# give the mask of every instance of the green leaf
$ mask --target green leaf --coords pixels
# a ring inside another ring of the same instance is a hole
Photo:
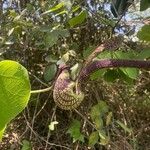
[[[81,125],[80,121],[76,120],[72,120],[74,121],[72,122],[70,127],[67,132],[68,133],[70,134],[73,139],[73,142],[79,141],[84,142],[84,135],[80,133],[82,132],[80,132]]]
[[[56,11],[64,6],[64,2],[62,2],[58,4],[47,11],[41,14],[43,15]]]
[[[109,58],[108,59],[110,58],[111,60],[112,56],[112,53],[109,51],[105,51],[103,52],[96,57],[99,59]]]
[[[0,62],[0,104],[1,107],[0,112],[0,135],[2,136],[5,126],[22,111],[27,105],[28,101],[30,97],[30,91],[31,91],[30,87],[30,83],[27,70],[21,65],[18,63],[14,61],[6,60]]]
[[[77,5],[72,7],[72,12],[76,12],[77,11],[81,8],[80,5]]]
[[[138,54],[137,59],[143,59],[150,58],[150,48],[146,48],[148,49],[144,49]]]
[[[69,11],[64,10],[60,12],[55,15],[55,17],[65,14],[69,13],[67,12]]]
[[[64,29],[52,29],[50,32],[45,35],[45,43],[46,47],[51,47],[55,44],[56,44],[59,38],[62,37],[60,38],[68,37],[70,35],[68,30]]]
[[[138,57],[136,56],[137,54],[132,51],[126,52],[120,51],[116,51],[113,55],[114,58],[119,59],[132,59]],[[121,71],[127,76],[132,79],[136,79],[139,73],[139,70],[135,68],[120,68]],[[116,77],[117,79],[117,73],[119,76],[118,72],[116,72],[116,76],[114,71],[112,78],[111,75],[110,77],[110,81],[112,79],[113,82],[113,78],[115,80],[115,75]]]
[[[120,127],[124,129],[124,131],[128,132],[129,133],[133,132],[132,131],[132,129],[127,127],[127,126],[118,120],[116,122],[119,126],[120,124]]]
[[[141,0],[140,3],[140,11],[143,11],[150,7],[150,0]]]
[[[91,80],[96,80],[102,78],[106,71],[106,69],[103,69],[96,71],[90,75]]]
[[[113,58],[120,59],[132,59],[136,57],[136,53],[130,50],[131,51],[126,52],[122,51],[115,51],[113,54]]]
[[[60,36],[64,38],[65,37],[69,37],[70,35],[69,31],[66,29],[59,29],[54,31],[57,32]]]
[[[47,82],[52,80],[55,76],[57,71],[57,67],[56,64],[52,64],[50,65],[49,65],[45,68],[44,73],[44,78],[46,82],[47,80]]]
[[[73,18],[72,17],[69,21],[69,25],[72,27],[73,27],[84,22],[87,16],[87,12],[88,11],[84,10],[82,11],[78,14],[78,15]]]
[[[90,114],[93,121],[95,121],[95,119],[97,119],[98,116],[99,118],[103,116],[104,114],[108,112],[109,108],[108,110],[108,105],[105,103],[107,102],[101,101],[99,102],[97,103],[99,104],[94,105],[91,109]]]
[[[58,57],[54,55],[48,55],[45,57],[45,61],[47,61],[49,63],[56,63],[58,61]]]
[[[22,146],[21,150],[32,150],[31,143],[29,141],[25,140],[22,141]]]
[[[149,35],[150,31],[150,25],[144,25],[141,29],[139,32],[138,30],[137,37],[141,40],[149,42],[150,40],[150,33]]]
[[[88,145],[92,147],[98,142],[99,138],[99,133],[96,131],[95,131],[91,133],[89,137],[89,141]]]
[[[104,79],[108,82],[112,82],[116,80],[118,78],[118,74],[117,70],[113,70],[115,69],[111,70],[110,69],[106,71],[104,75]]]
[[[104,101],[100,101],[98,104],[101,112],[99,112],[103,115],[109,111],[109,108],[106,102]]]
[[[131,78],[127,75],[120,69],[118,69],[118,73],[120,78],[129,84],[133,84],[133,79]]]
[[[99,116],[95,117],[93,121],[95,124],[97,129],[100,130],[104,127],[104,122],[102,118],[102,116],[97,117]]]
[[[53,32],[49,33],[47,33],[45,37],[45,44],[47,48],[50,47],[51,47],[55,44],[57,43],[59,37],[58,36],[58,35]]]
[[[133,79],[137,79],[137,78],[139,74],[139,69],[133,68],[120,68],[120,70],[122,70],[124,74],[128,76],[129,78]]]
[[[103,127],[103,123],[104,125],[103,120],[104,115],[108,112],[108,106],[104,101],[100,101],[99,103],[95,105],[91,108],[90,115],[92,120],[95,124],[97,129],[101,130]]]
[[[99,132],[99,134],[100,138],[105,140],[107,138],[105,130],[102,130],[102,128]]]

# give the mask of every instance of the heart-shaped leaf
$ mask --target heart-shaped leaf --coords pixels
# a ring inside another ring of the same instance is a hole
[[[22,111],[26,106],[30,97],[30,84],[27,70],[21,65],[18,63],[14,61],[6,60],[0,62],[0,141],[2,138],[2,136],[5,129],[6,125]]]

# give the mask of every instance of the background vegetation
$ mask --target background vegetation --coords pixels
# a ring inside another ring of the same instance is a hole
[[[40,89],[51,86],[55,79],[55,74],[57,71],[57,65],[63,61],[72,66],[71,76],[74,80],[77,73],[77,69],[84,61],[91,52],[104,41],[114,35],[122,34],[125,39],[119,50],[115,51],[106,51],[97,57],[97,59],[108,58],[148,59],[150,56],[150,20],[149,11],[150,2],[147,0],[135,1],[131,3],[127,13],[126,0],[117,1],[95,0],[41,0],[37,1],[29,0],[0,0],[0,60],[8,59],[17,61],[27,68],[29,72],[32,89]],[[32,95],[28,106],[19,116],[10,123],[4,136],[3,141],[0,145],[0,149],[20,150],[57,149],[73,149],[77,150],[96,149],[121,150],[150,150],[150,88],[149,71],[133,69],[128,68],[124,69],[119,69],[107,69],[98,71],[91,75],[90,79],[85,87],[86,95],[85,100],[75,112],[62,110],[56,107],[52,95],[52,91],[44,93]]]

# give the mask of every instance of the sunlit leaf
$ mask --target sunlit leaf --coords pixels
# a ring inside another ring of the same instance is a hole
[[[64,6],[64,2],[62,2],[58,4],[47,11],[46,11],[43,13],[41,14],[43,15],[56,11]]]
[[[60,12],[55,15],[55,17],[60,16],[58,15],[68,14],[68,11],[64,10]]]
[[[105,140],[107,138],[106,133],[105,131],[101,129],[99,132],[99,134],[100,138]]]
[[[0,135],[2,136],[4,129],[8,123],[20,113],[26,106],[30,97],[30,83],[27,70],[21,65],[18,63],[14,61],[5,60],[0,62],[0,103],[1,107],[0,112]]]
[[[137,78],[139,74],[139,69],[133,68],[120,68],[124,73],[125,74],[130,78],[133,79],[137,79]]]
[[[73,27],[84,22],[87,16],[87,11],[83,10],[84,11],[81,11],[78,15],[73,18],[72,17],[69,21],[69,25],[72,27]]]

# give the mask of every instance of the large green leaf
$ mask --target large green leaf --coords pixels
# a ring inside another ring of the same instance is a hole
[[[23,66],[18,63],[14,61],[5,60],[0,62],[0,108],[0,139],[2,139],[2,136],[5,128],[7,124],[21,112],[26,106],[30,97],[30,84],[27,71]]]
[[[139,31],[137,35],[139,39],[145,41],[149,42],[150,40],[150,25],[144,25],[140,31]]]
[[[143,11],[150,7],[150,0],[141,0],[140,3],[140,11]]]

